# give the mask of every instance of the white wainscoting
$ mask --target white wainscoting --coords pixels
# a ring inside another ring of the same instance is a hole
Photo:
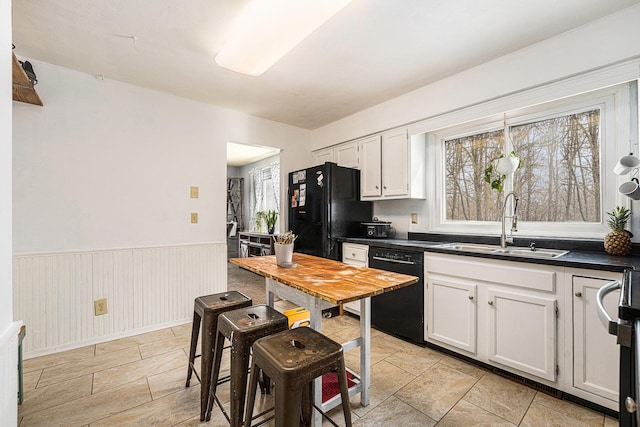
[[[88,251],[68,253],[26,254],[15,255],[13,261],[14,318],[24,321],[28,331],[23,343],[24,358],[29,358],[184,323],[192,320],[194,298],[227,290],[227,252],[226,243],[210,243],[146,248]],[[94,316],[94,300],[107,298],[108,315]]]

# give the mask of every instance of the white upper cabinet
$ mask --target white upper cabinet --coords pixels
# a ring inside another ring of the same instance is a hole
[[[425,179],[425,147],[425,140],[423,135],[408,137],[407,128],[399,128],[360,140],[361,198],[368,200],[412,198],[425,198],[426,186]]]
[[[359,165],[359,158],[358,145],[357,141],[353,141],[347,143],[341,144],[333,148],[334,154],[334,161],[340,166],[358,169]]]
[[[314,158],[314,165],[320,165],[325,163],[326,162],[334,162],[333,148],[329,147],[331,148],[327,148],[319,150],[313,152]]]
[[[406,128],[402,128],[383,133],[381,149],[382,151],[382,163],[381,167],[382,183],[382,195],[385,197],[400,197],[409,195],[409,182],[408,175],[409,165],[408,161],[409,157],[409,148],[407,132]]]
[[[381,194],[381,135],[375,135],[359,141],[361,158],[361,199],[380,198]]]
[[[314,160],[314,164],[317,165],[323,164],[326,162],[335,162],[340,166],[358,169],[359,163],[358,141],[353,141],[334,146],[314,151],[313,150]]]

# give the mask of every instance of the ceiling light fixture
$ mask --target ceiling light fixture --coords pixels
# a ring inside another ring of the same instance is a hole
[[[305,38],[348,4],[352,0],[252,0],[243,12],[236,23],[231,36],[215,58],[216,63],[220,66],[240,73],[255,76],[261,75]]]

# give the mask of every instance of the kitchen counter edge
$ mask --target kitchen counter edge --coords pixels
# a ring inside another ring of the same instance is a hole
[[[417,250],[429,252],[481,258],[504,260],[508,261],[576,268],[617,272],[622,272],[629,269],[640,270],[640,256],[616,256],[607,254],[603,252],[571,251],[559,258],[539,258],[501,254],[468,252],[439,247],[446,243],[456,243],[456,241],[447,242],[441,241],[431,241],[396,239],[385,239],[351,238],[344,237],[336,240],[340,242],[352,243],[394,249]]]

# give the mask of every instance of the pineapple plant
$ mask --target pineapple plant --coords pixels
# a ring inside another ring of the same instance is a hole
[[[625,230],[631,214],[630,210],[621,206],[617,206],[610,212],[606,212],[609,217],[607,221],[608,226],[612,229],[610,232],[606,234],[604,241],[604,247],[606,252],[613,255],[626,255],[631,253],[631,239],[632,235],[629,231]]]

